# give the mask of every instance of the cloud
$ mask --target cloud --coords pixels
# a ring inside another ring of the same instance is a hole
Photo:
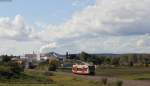
[[[0,41],[0,54],[6,54],[13,55],[11,54],[16,55],[22,55],[26,53],[33,53],[33,50],[35,52],[39,52],[40,47],[44,44],[39,41],[19,41],[7,39],[0,39],[1,43]]]
[[[57,26],[51,24],[47,26],[45,30],[39,33],[39,35],[43,37],[43,39],[47,39],[47,37],[51,37],[49,38],[53,40],[57,39],[61,39],[71,37],[78,37],[90,35],[93,36],[110,35],[117,35],[115,36],[121,35],[125,36],[132,35],[143,35],[149,33],[150,33],[150,28],[149,30],[150,24],[149,26],[150,19],[149,15],[150,13],[150,9],[149,11],[150,5],[149,6],[150,2],[149,0],[114,0],[116,1],[108,0],[97,0],[96,4],[87,7],[83,10],[74,14],[71,19],[64,23]]]
[[[95,0],[68,0],[72,2],[72,6],[77,7],[83,7],[87,5],[88,4],[93,4],[91,3],[95,2]]]
[[[46,25],[40,25],[41,30],[37,31],[34,27],[28,26],[25,22],[24,18],[22,16],[18,15],[12,20],[11,19],[6,17],[4,18],[0,18],[0,38],[4,38],[16,40],[18,41],[23,40],[30,40],[28,41],[35,40],[40,41],[42,44],[39,43],[39,46],[44,45],[40,50],[41,51],[46,48],[49,48],[57,51],[64,52],[68,50],[70,50],[73,52],[78,51],[99,52],[149,52],[150,50],[149,43],[150,43],[149,39],[150,35],[144,35],[150,33],[150,28],[149,30],[150,24],[149,25],[150,19],[150,15],[149,17],[150,11],[150,1],[148,0],[96,0],[96,4],[87,6],[87,7],[82,10],[75,12],[72,16],[72,18],[65,22],[59,25],[54,25],[50,24]]]
[[[71,49],[75,51],[81,50],[97,52],[98,51],[112,52],[114,51],[118,52],[137,51],[133,49],[136,49],[138,50],[136,45],[140,45],[140,43],[136,43],[138,39],[142,35],[145,37],[144,35],[150,33],[149,25],[150,19],[149,15],[150,13],[150,1],[148,0],[114,0],[116,1],[108,0],[97,0],[96,4],[95,5],[91,5],[82,10],[75,13],[70,20],[57,26],[53,25],[50,24],[45,27],[43,31],[38,33],[38,34],[41,38],[42,39],[46,41],[47,40],[51,42],[56,42],[61,45],[61,44],[65,44],[61,47],[66,50]],[[108,38],[110,40],[104,40],[104,38]],[[90,47],[90,50],[88,50],[87,47]],[[104,51],[102,51],[98,49],[102,49]],[[146,47],[143,48],[146,49]],[[142,40],[144,39],[143,37]],[[150,41],[145,41],[148,42]]]
[[[137,46],[142,48],[147,47],[149,47],[150,45],[150,38],[149,34],[147,34],[143,36],[138,39],[136,43]]]
[[[8,17],[4,17],[0,18],[0,38],[13,40],[20,41],[24,41],[29,40],[34,38],[33,34],[32,34],[34,30],[34,28],[30,27],[29,26],[25,24],[25,22],[24,18],[20,15],[16,15],[14,19],[12,19]]]
[[[73,33],[78,32],[86,34],[93,34],[102,35],[100,34],[109,35],[133,35],[150,33],[150,28],[149,30],[150,24],[149,26],[150,19],[149,15],[150,13],[150,9],[149,11],[150,5],[149,6],[150,2],[149,0],[114,0],[116,1],[108,0],[97,0],[97,1],[96,5],[90,6],[86,8],[82,11],[75,14],[69,22],[66,23],[64,27],[69,27],[69,29],[73,29]]]
[[[25,22],[24,18],[22,16],[18,15],[12,20],[9,18],[0,18],[0,31],[1,29],[0,37],[6,37],[10,38],[23,39],[23,40],[28,39],[35,37],[50,41],[54,41],[56,40],[74,37],[78,37],[90,35],[92,36],[111,35],[143,35],[149,33],[150,33],[149,25],[150,19],[149,15],[150,13],[150,9],[149,11],[150,5],[149,6],[150,2],[149,0],[122,0],[114,0],[116,1],[108,0],[97,0],[96,4],[87,7],[81,11],[77,12],[73,15],[71,19],[66,22],[59,25],[54,25],[50,24],[44,27],[40,27],[44,30],[37,32],[33,30],[35,29],[31,27],[26,25]]]
[[[136,35],[131,36],[101,36],[93,38],[80,38],[73,40],[69,40],[66,42],[58,42],[59,47],[58,47],[55,49],[54,50],[59,52],[64,53],[67,51],[69,51],[71,53],[78,53],[82,51],[88,52],[91,53],[149,53],[150,49],[149,45],[150,41],[149,40],[150,36],[142,35]],[[140,46],[137,44],[139,40],[144,40],[144,44],[143,42]]]

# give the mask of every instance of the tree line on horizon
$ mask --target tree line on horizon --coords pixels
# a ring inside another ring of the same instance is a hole
[[[70,59],[75,59],[80,60],[86,62],[91,62],[96,65],[107,65],[122,66],[143,66],[148,67],[150,64],[150,54],[119,54],[118,56],[104,55],[97,55],[89,54],[85,52],[81,52],[79,55],[79,56],[70,55],[69,58]],[[67,55],[66,57],[68,57]]]

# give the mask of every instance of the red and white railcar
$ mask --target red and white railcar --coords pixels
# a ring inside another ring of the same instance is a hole
[[[95,66],[94,65],[82,64],[74,64],[72,68],[72,72],[76,74],[90,75],[94,75],[95,73]]]

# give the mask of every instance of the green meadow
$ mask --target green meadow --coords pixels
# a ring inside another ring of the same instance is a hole
[[[118,78],[130,80],[150,80],[150,67],[98,67],[96,71],[96,75],[99,76],[101,76],[114,77]]]

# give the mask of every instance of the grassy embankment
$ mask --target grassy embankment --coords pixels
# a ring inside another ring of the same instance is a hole
[[[96,75],[98,76],[102,76],[115,77],[124,79],[135,80],[150,80],[150,66],[149,68],[147,67],[148,68],[144,67],[98,67],[96,71]]]
[[[13,79],[13,81],[11,78],[11,83],[8,83],[9,81],[5,83],[2,83],[1,81],[0,86],[103,86],[100,82],[88,80],[81,78],[73,76],[67,76],[62,74],[56,73],[52,73],[52,76],[51,73],[49,73],[45,74],[43,71],[35,70],[25,70],[25,74],[29,75],[27,76],[31,76],[34,78],[27,77],[29,78],[19,79],[15,79],[17,80]],[[50,82],[46,80],[50,80],[53,83],[47,83],[44,81]]]
[[[36,83],[41,84],[48,84],[52,83],[52,79],[51,81],[46,75],[45,77],[44,73],[35,72],[35,71],[26,70],[25,72],[15,77],[3,78],[5,77],[0,77],[0,83],[15,84],[27,84],[25,83],[34,84]]]

